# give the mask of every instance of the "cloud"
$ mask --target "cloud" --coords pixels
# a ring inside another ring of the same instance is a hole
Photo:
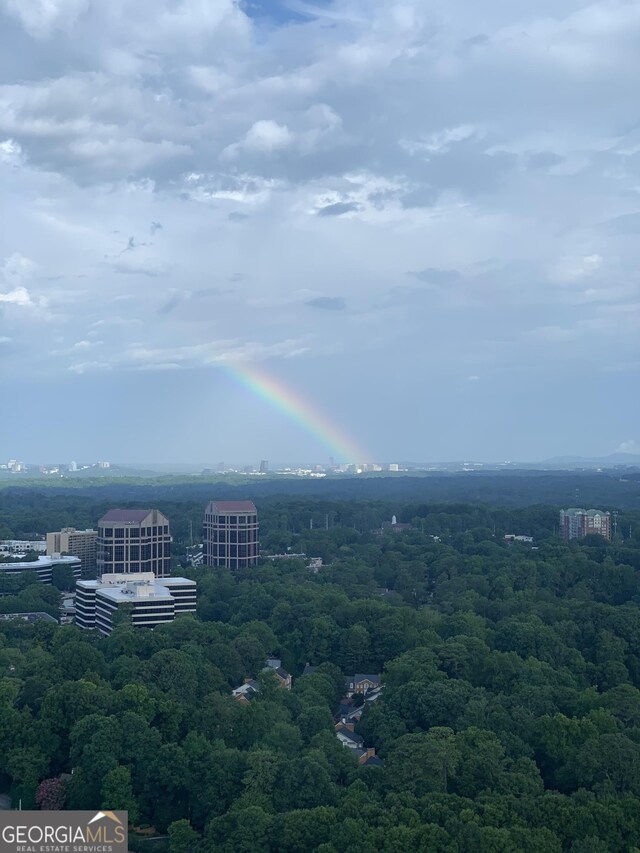
[[[337,202],[321,208],[317,211],[317,216],[339,216],[347,213],[359,211],[362,206],[354,202]]]
[[[2,4],[9,14],[19,20],[27,31],[36,38],[42,39],[50,34],[53,29],[70,28],[89,5],[89,0],[2,0]]]
[[[471,138],[477,133],[477,129],[472,125],[461,125],[456,127],[446,128],[431,133],[416,140],[402,140],[399,144],[410,154],[437,155],[449,152],[455,144]]]
[[[305,305],[323,310],[336,311],[340,311],[346,309],[346,300],[341,297],[330,297],[322,296],[306,301]]]
[[[20,286],[6,293],[0,293],[0,303],[11,304],[21,306],[31,306],[34,304],[28,290],[24,287]]]
[[[0,270],[0,275],[4,281],[10,284],[17,284],[32,277],[36,269],[36,265],[32,260],[17,252],[15,252],[4,261]]]
[[[147,370],[145,388],[161,377],[176,399],[203,368],[230,358],[263,360],[315,395],[346,428],[392,434],[370,383],[383,381],[400,406],[413,392],[404,386],[402,353],[410,352],[426,378],[435,411],[453,411],[462,378],[479,375],[490,405],[468,431],[434,422],[425,410],[415,417],[435,426],[424,436],[407,426],[407,443],[437,449],[438,442],[485,443],[513,456],[510,406],[522,407],[521,429],[528,442],[618,441],[597,418],[616,407],[616,433],[634,435],[638,402],[624,390],[622,371],[638,363],[640,243],[630,238],[640,232],[640,127],[634,120],[640,71],[640,13],[632,2],[524,0],[425,4],[398,0],[355,2],[267,4],[190,0],[0,0],[0,208],[7,211],[0,235],[1,335],[38,346],[3,348],[3,372],[28,384],[100,371],[105,394],[119,395],[134,371]],[[583,375],[604,405],[586,417],[576,390]],[[128,430],[116,425],[116,406],[109,406],[104,429],[127,449]],[[554,421],[541,428],[537,413],[552,407]],[[99,331],[99,349],[75,346]],[[366,404],[352,402],[351,387],[361,387]],[[567,383],[557,392],[559,356]]]
[[[166,316],[173,312],[181,303],[184,297],[182,293],[176,293],[170,297],[168,301],[161,306],[157,311],[158,314]]]
[[[228,146],[222,153],[222,157],[226,159],[233,159],[243,152],[256,153],[270,155],[287,148],[293,143],[293,137],[287,125],[281,125],[272,120],[259,120],[252,125],[241,141]]]
[[[640,233],[640,212],[637,212],[620,215],[612,218],[605,223],[609,230],[622,235],[635,235]]]
[[[432,268],[427,268],[422,270],[410,272],[409,274],[427,284],[438,286],[444,286],[456,283],[462,278],[461,274],[455,270]]]
[[[640,444],[633,439],[629,439],[622,442],[615,448],[614,453],[619,453],[640,454]]]

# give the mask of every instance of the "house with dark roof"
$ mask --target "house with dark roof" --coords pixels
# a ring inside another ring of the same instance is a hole
[[[370,767],[384,767],[384,761],[380,757],[375,754],[375,750],[367,750],[367,754],[363,761],[362,759],[358,762],[361,766]],[[373,752],[373,754],[369,753]]]
[[[270,671],[274,673],[279,684],[279,687],[283,689],[291,689],[292,683],[292,677],[281,665],[281,660],[276,658],[267,658],[266,665],[263,669],[263,671]]]
[[[340,722],[335,727],[335,731],[336,735],[343,745],[352,749],[360,749],[363,747],[364,741],[362,737],[354,732],[353,724],[347,724]]]
[[[377,689],[381,686],[381,680],[380,675],[357,673],[353,675],[345,678],[345,684],[346,696],[350,697],[357,693],[366,695],[369,691]]]
[[[259,693],[260,689],[259,683],[253,679],[249,678],[246,678],[243,684],[232,690],[232,696],[242,704],[248,704]]]

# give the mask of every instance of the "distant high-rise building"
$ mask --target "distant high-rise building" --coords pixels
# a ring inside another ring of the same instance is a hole
[[[96,569],[96,547],[97,531],[92,529],[80,530],[70,527],[57,532],[47,533],[46,548],[47,555],[64,554],[79,557],[81,561],[83,576],[88,577],[94,576]]]
[[[171,539],[169,521],[163,514],[156,509],[129,510],[125,509],[112,509],[98,522],[97,549],[97,575],[148,572],[153,572],[156,577],[166,577],[170,575],[171,563]]]
[[[259,472],[262,474],[265,474],[269,472],[269,464],[268,460],[261,460],[259,468]]]
[[[217,472],[220,473],[224,473],[226,470],[226,466],[224,462],[219,462],[217,466]]]
[[[204,519],[203,540],[204,564],[213,567],[224,567],[235,570],[256,565],[259,557],[259,529],[256,506],[250,501],[212,501],[206,507]]]
[[[68,470],[71,472],[76,472],[78,469],[77,463],[75,461],[71,461],[68,466]]]
[[[586,510],[579,508],[571,508],[560,511],[560,534],[565,541],[582,538],[593,534],[603,536],[606,540],[611,540],[611,518],[610,513],[594,509]]]

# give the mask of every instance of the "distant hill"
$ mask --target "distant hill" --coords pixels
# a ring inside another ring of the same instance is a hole
[[[542,467],[548,465],[555,468],[562,468],[566,469],[577,468],[605,468],[615,466],[640,467],[640,454],[635,454],[618,452],[601,457],[560,456],[551,458],[539,463]]]

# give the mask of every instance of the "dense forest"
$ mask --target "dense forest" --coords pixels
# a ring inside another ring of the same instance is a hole
[[[567,544],[556,538],[557,505],[517,506],[400,499],[382,495],[360,501],[274,495],[258,501],[264,549],[323,557],[323,569],[310,573],[304,559],[280,559],[233,576],[222,570],[179,568],[198,580],[198,614],[146,632],[121,623],[108,639],[70,626],[0,622],[0,787],[24,807],[127,808],[135,828],[130,849],[194,853],[261,851],[488,853],[630,853],[640,848],[640,511],[620,508],[614,542],[595,537]],[[3,492],[2,528],[19,537],[68,524],[90,526],[113,501],[112,494]],[[354,732],[382,760],[375,766],[361,765],[334,733],[347,677],[356,673],[380,674],[383,688],[375,703],[356,693],[350,707],[364,706]],[[171,517],[179,556],[203,512],[200,495],[157,493],[154,503]],[[31,583],[3,598],[3,609],[53,609],[57,590]],[[281,689],[264,665],[274,655],[293,676],[292,690]],[[230,694],[248,676],[260,685],[250,702],[241,703]],[[393,513],[413,527],[401,533],[377,532]],[[534,543],[508,543],[504,534],[529,534]],[[144,834],[163,835],[164,841],[147,842]],[[613,509],[605,500],[588,502]]]

